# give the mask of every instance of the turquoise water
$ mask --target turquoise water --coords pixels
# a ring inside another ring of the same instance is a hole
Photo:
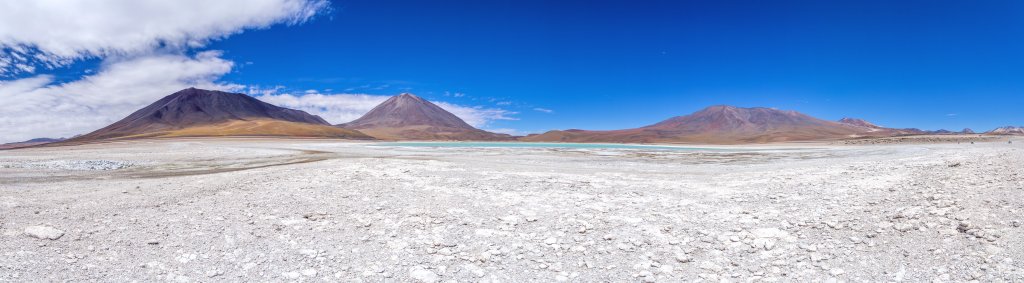
[[[702,148],[678,146],[652,145],[626,144],[575,143],[548,143],[526,142],[385,142],[375,144],[375,146],[419,147],[454,148],[552,148],[575,149],[631,149],[654,150],[712,150],[707,148]]]

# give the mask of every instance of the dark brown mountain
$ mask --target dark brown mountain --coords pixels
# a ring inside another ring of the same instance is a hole
[[[818,119],[793,111],[786,111],[768,108],[742,108],[730,106],[712,106],[689,115],[676,117],[651,125],[640,128],[608,131],[588,131],[580,130],[554,131],[522,138],[525,141],[601,142],[654,143],[658,142],[671,143],[701,143],[724,144],[779,142],[790,141],[829,140],[869,136],[876,130],[864,125],[874,125],[865,122],[860,125],[852,125]]]
[[[512,136],[484,131],[471,126],[455,115],[430,102],[412,94],[404,93],[388,99],[358,119],[347,123],[336,125],[344,128],[357,130],[379,139],[396,140],[511,140]]]
[[[301,111],[274,106],[244,94],[190,88],[173,93],[113,124],[88,134],[71,139],[65,142],[77,142],[123,138],[165,137],[178,136],[287,136],[368,139],[369,137],[357,131],[335,128],[320,117]]]

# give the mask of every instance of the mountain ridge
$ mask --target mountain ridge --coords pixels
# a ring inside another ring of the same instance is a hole
[[[858,126],[818,119],[796,111],[759,107],[746,108],[724,105],[714,105],[688,115],[673,117],[654,124],[637,128],[606,131],[588,131],[584,130],[552,131],[520,138],[524,141],[602,142],[618,142],[651,143],[661,142],[676,143],[701,143],[724,144],[757,143],[820,140],[836,139],[869,136],[875,131]]]
[[[1018,126],[1006,126],[1004,127],[1000,127],[986,132],[986,134],[995,135],[1024,135],[1024,126],[1016,127]]]

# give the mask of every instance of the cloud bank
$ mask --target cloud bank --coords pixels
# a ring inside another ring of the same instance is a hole
[[[300,24],[329,8],[327,0],[176,0],[172,1],[152,0],[108,0],[86,1],[33,0],[29,1],[0,1],[0,76],[21,73],[34,73],[37,65],[49,68],[64,66],[82,58],[103,58],[113,56],[130,56],[149,53],[155,50],[179,50],[200,47],[213,40],[225,37],[249,29],[265,28],[275,24]]]

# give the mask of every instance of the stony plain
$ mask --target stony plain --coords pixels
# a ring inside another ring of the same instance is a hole
[[[179,138],[102,143],[69,147],[34,148],[0,152],[0,281],[206,281],[505,282],[540,281],[610,282],[741,281],[1024,281],[1024,165],[1024,143],[997,142],[875,145],[803,144],[717,147],[711,150],[686,150],[394,147],[376,143],[309,139]]]

